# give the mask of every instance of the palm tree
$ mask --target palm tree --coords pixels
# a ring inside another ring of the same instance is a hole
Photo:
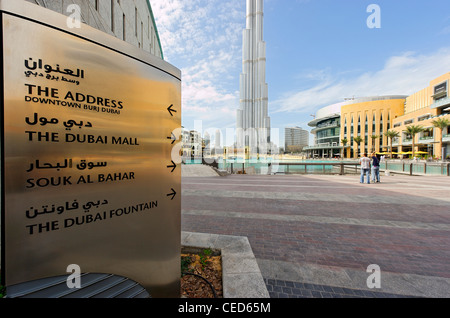
[[[432,121],[433,126],[439,129],[440,129],[441,135],[440,139],[441,155],[441,160],[444,161],[444,156],[443,137],[443,129],[450,125],[450,120],[446,118],[440,118]]]
[[[371,137],[372,141],[372,152],[375,151],[376,147],[375,146],[375,140],[379,138],[381,136],[376,135],[372,135]]]
[[[363,140],[360,136],[357,136],[353,139],[354,141],[357,145],[357,155],[359,155],[359,147]]]
[[[384,135],[389,138],[390,142],[390,157],[392,160],[392,148],[393,140],[394,138],[398,138],[400,134],[399,132],[393,130],[389,130],[385,132]]]
[[[412,138],[412,156],[414,159],[415,155],[415,135],[423,131],[424,129],[424,127],[420,125],[410,125],[406,127],[406,133],[410,135]]]
[[[343,149],[342,156],[340,157],[344,158],[344,155],[347,142],[348,144],[348,139],[344,138],[345,139],[341,139],[341,143],[343,144]]]

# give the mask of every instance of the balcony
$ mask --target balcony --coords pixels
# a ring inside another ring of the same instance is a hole
[[[338,128],[340,127],[340,123],[338,122],[333,122],[335,123],[330,123],[322,124],[317,126],[311,130],[311,134],[312,132],[313,134],[326,129],[334,128]]]
[[[302,150],[308,150],[325,149],[341,149],[342,147],[343,146],[339,146],[338,143],[322,143],[311,146],[306,147]]]
[[[402,139],[402,145],[411,145],[412,143],[412,138],[404,138],[406,139]]]
[[[442,141],[445,142],[450,142],[450,134],[447,134],[443,135]]]
[[[424,136],[419,138],[419,143],[430,143],[434,142],[434,137],[432,136]]]
[[[392,141],[392,146],[399,146],[399,139],[397,138],[393,138]]]
[[[431,109],[442,108],[442,107],[446,107],[450,106],[450,97],[444,97],[446,98],[442,98],[436,101],[432,104],[430,106]]]

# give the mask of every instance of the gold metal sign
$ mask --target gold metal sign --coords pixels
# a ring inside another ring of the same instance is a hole
[[[128,277],[143,285],[153,297],[179,297],[181,234],[181,169],[173,164],[171,157],[173,143],[168,138],[174,130],[181,128],[181,73],[170,65],[143,53],[123,42],[84,25],[81,30],[65,27],[65,17],[30,4],[14,6],[9,2],[0,1],[3,42],[2,190],[3,194],[2,209],[2,272],[7,286],[42,278],[66,274],[67,265],[77,264],[83,272],[107,273]],[[25,11],[32,6],[33,12]]]

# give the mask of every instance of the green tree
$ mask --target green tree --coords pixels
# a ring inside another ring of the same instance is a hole
[[[384,134],[390,141],[390,158],[392,158],[392,148],[393,140],[394,138],[398,138],[400,135],[400,133],[396,131],[392,130],[389,130],[384,133]]]
[[[446,127],[450,125],[450,120],[446,118],[439,118],[432,121],[433,126],[439,129],[440,129],[441,135],[440,139],[441,155],[441,160],[444,161],[444,156],[443,137],[443,131]]]
[[[353,140],[357,145],[357,156],[359,156],[359,149],[360,145],[363,141],[363,140],[360,136],[356,136]]]
[[[406,133],[410,135],[412,138],[412,156],[414,159],[415,155],[415,138],[416,134],[420,133],[420,132],[424,131],[424,127],[420,125],[410,125],[406,127]]]
[[[348,139],[346,138],[342,139],[341,138],[341,142],[343,145],[343,151],[341,157],[344,158],[344,155],[347,143],[348,143]]]
[[[377,135],[373,135],[371,136],[372,142],[372,152],[376,150],[375,144],[375,140],[381,137]]]

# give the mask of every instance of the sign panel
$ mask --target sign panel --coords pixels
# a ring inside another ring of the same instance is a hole
[[[151,56],[146,60],[133,56],[129,45],[118,40],[110,42],[123,47],[108,47],[83,36],[2,11],[3,57],[3,86],[2,177],[3,181],[2,224],[3,236],[2,247],[3,265],[2,272],[7,286],[42,278],[66,274],[68,265],[77,264],[83,272],[107,273],[124,276],[137,281],[146,288],[153,297],[179,297],[181,234],[180,216],[181,206],[181,169],[172,162],[171,154],[174,146],[172,133],[181,127],[181,81],[167,64],[170,71],[164,70],[164,62],[154,67]],[[110,37],[86,26],[83,32],[93,32],[93,38]],[[50,12],[41,8],[36,8],[43,17]]]

